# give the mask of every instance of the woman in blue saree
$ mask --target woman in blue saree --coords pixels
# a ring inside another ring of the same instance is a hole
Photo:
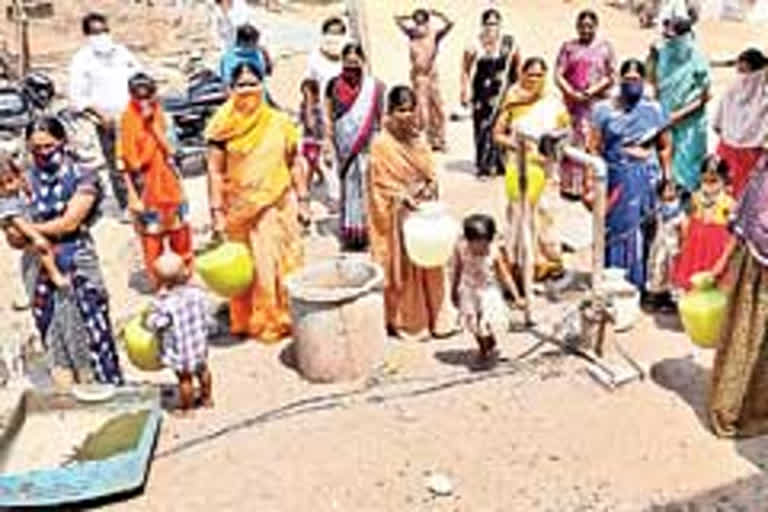
[[[670,170],[671,147],[668,135],[662,131],[658,136],[651,139],[651,144],[639,144],[648,135],[663,129],[667,120],[663,110],[659,104],[644,97],[645,65],[637,60],[631,59],[624,62],[620,69],[620,95],[597,105],[593,113],[589,146],[591,150],[604,158],[608,167],[608,195],[606,207],[606,238],[605,261],[606,267],[617,267],[626,269],[628,279],[640,290],[644,289],[646,269],[647,235],[645,231],[646,221],[654,207],[656,182],[663,176],[669,176]],[[585,202],[591,203],[591,185],[585,194]]]
[[[677,185],[692,193],[698,188],[700,170],[707,153],[708,120],[705,107],[710,98],[711,74],[707,58],[697,49],[690,21],[683,19],[673,19],[666,26],[663,43],[653,51],[651,58],[654,68],[650,78],[656,89],[658,100],[669,115],[674,152],[672,164],[672,176]]]

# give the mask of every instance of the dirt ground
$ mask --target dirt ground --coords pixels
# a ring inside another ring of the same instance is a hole
[[[473,346],[465,336],[422,344],[393,343],[389,348],[389,372],[367,381],[333,385],[309,385],[284,363],[288,342],[275,346],[218,340],[212,350],[216,408],[198,412],[192,420],[165,419],[147,485],[142,494],[103,508],[116,511],[227,510],[292,511],[568,511],[721,510],[760,511],[768,509],[767,441],[761,438],[737,442],[717,440],[709,430],[705,407],[712,354],[694,355],[675,318],[643,316],[637,327],[620,339],[649,371],[647,378],[610,393],[586,375],[583,363],[524,333],[511,334],[502,344],[502,362],[490,372],[473,372],[467,367]],[[551,60],[561,41],[572,36],[574,15],[580,7],[592,6],[601,13],[601,33],[614,43],[620,56],[644,56],[655,33],[638,29],[633,17],[597,2],[521,1],[495,1],[504,14],[506,30],[516,35],[525,55],[542,55]],[[449,124],[450,153],[439,157],[443,195],[457,216],[474,210],[500,215],[504,204],[502,181],[477,182],[471,174],[471,128],[468,122]],[[96,230],[117,323],[135,311],[144,299],[136,289],[140,273],[139,255],[130,229],[106,217]],[[391,22],[395,11],[411,12],[418,2],[399,0],[395,2],[367,2],[373,73],[391,85],[407,81],[406,45]],[[475,33],[483,3],[435,0],[429,3],[457,21],[455,31],[446,40],[439,59],[447,107],[452,107],[458,97],[459,54]],[[759,37],[767,27],[705,21],[696,33],[712,56],[738,51]],[[271,88],[281,104],[296,105],[296,85],[307,56],[297,55],[280,60]],[[287,20],[318,21],[341,6],[294,4],[282,15]],[[194,178],[187,183],[198,228],[206,222],[205,182]],[[312,259],[336,252],[336,242],[321,229],[306,241]],[[12,313],[7,299],[1,305],[6,334],[31,329],[27,313]],[[14,255],[0,247],[3,295],[9,297],[14,276]],[[453,488],[450,496],[436,497],[427,489],[425,481],[432,473],[448,476]],[[536,316],[544,325],[558,319],[565,303],[537,302]],[[128,367],[133,378],[172,386],[171,374],[142,374]],[[716,97],[729,81],[730,71],[716,72]],[[75,32],[69,31],[65,44],[76,47]],[[588,219],[576,206],[568,207],[575,217]],[[137,37],[127,22],[121,35]],[[175,43],[170,36],[156,39],[160,45]]]

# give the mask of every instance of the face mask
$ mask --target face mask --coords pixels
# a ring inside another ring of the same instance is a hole
[[[147,119],[152,117],[154,113],[155,109],[155,102],[152,100],[141,99],[143,100],[133,100],[136,108],[143,118]]]
[[[336,57],[340,56],[342,48],[345,38],[343,35],[333,34],[325,34],[322,39],[321,46],[321,50],[325,53],[331,56]]]
[[[358,67],[344,67],[342,71],[342,78],[347,82],[353,85],[356,85],[360,83],[362,79],[362,68]]]
[[[497,25],[486,25],[488,26],[483,26],[482,33],[484,37],[489,39],[498,37],[500,33],[500,27]]]
[[[666,219],[670,218],[677,214],[680,210],[680,203],[678,199],[673,201],[668,201],[662,202],[661,206],[661,210],[662,216]]]
[[[106,55],[111,53],[114,49],[114,45],[110,35],[106,33],[90,36],[89,41],[91,47],[94,53],[101,55]]]
[[[644,84],[641,82],[623,82],[620,87],[622,100],[629,106],[633,106],[643,97],[644,89]]]
[[[40,152],[34,153],[34,159],[36,167],[41,171],[48,174],[56,172],[61,164],[62,154],[62,147],[60,146],[46,153]]]
[[[525,88],[531,93],[535,95],[539,95],[542,91],[544,86],[544,78],[526,78],[524,82]]]
[[[234,106],[235,110],[243,114],[252,114],[259,110],[262,104],[263,98],[262,90],[251,90],[239,92],[235,90],[234,97]]]
[[[420,128],[414,115],[408,116],[404,116],[395,114],[390,116],[389,127],[391,132],[399,139],[412,139],[417,137],[420,133]]]

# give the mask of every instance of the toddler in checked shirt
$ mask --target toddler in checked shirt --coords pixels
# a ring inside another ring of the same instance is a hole
[[[182,258],[171,251],[166,251],[155,263],[155,270],[162,287],[158,297],[153,300],[145,324],[160,336],[162,345],[161,354],[162,362],[168,367],[174,370],[179,380],[180,411],[183,416],[189,413],[195,402],[193,379],[197,379],[200,387],[200,403],[206,407],[212,407],[212,377],[207,363],[208,349],[208,333],[213,327],[213,320],[209,310],[209,301],[203,290],[188,284],[189,273]]]

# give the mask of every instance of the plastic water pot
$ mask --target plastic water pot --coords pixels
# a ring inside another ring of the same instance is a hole
[[[717,288],[713,275],[708,272],[702,272],[694,275],[691,279],[692,289],[679,301],[679,312],[685,330],[693,343],[703,348],[714,348],[718,341],[727,306],[727,296]]]
[[[157,371],[163,368],[160,358],[160,343],[154,333],[144,327],[144,312],[137,315],[126,324],[123,331],[123,337],[127,354],[129,359],[134,366],[144,371]]]
[[[527,178],[526,194],[528,199],[532,204],[536,204],[543,193],[547,180],[546,171],[539,161],[539,157],[534,155],[528,157],[526,166]],[[511,201],[516,201],[520,198],[519,175],[518,169],[515,161],[511,161],[506,165],[505,180],[507,198]],[[512,160],[515,160],[513,155]]]
[[[196,269],[208,287],[216,293],[225,297],[234,297],[246,292],[253,280],[253,261],[248,249],[243,243],[226,242],[196,259]]]
[[[415,264],[422,267],[430,268],[444,266],[452,256],[459,234],[459,225],[448,213],[444,204],[437,202],[425,202],[420,205],[418,210],[410,214],[404,223],[403,230],[405,246],[408,257]]]

